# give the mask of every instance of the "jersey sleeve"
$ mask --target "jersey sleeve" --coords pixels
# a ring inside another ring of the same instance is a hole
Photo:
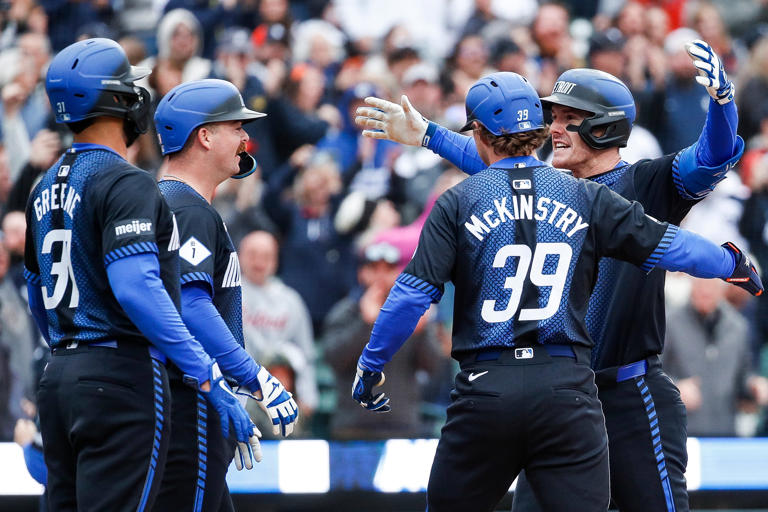
[[[431,296],[433,302],[438,302],[442,296],[444,283],[451,280],[458,243],[456,234],[458,203],[458,199],[455,189],[450,189],[439,198],[429,215],[422,229],[418,246],[412,259],[398,278],[398,281],[419,289]]]
[[[192,205],[179,208],[175,211],[176,220],[179,231],[180,247],[179,251],[181,284],[196,282],[204,282],[208,284],[213,292],[213,278],[215,271],[215,259],[217,243],[216,239],[219,229],[218,220],[211,211],[203,206]]]
[[[101,187],[97,187],[101,202],[99,227],[102,231],[102,249],[105,265],[127,256],[144,253],[159,253],[156,235],[164,201],[154,180],[147,172],[136,169],[120,173],[116,179],[107,185],[105,190]]]
[[[603,185],[588,183],[592,197],[591,223],[594,233],[598,255],[611,257],[632,263],[646,271],[650,271],[665,252],[674,237],[675,226],[657,220],[645,214],[642,205],[635,201],[631,202]]]

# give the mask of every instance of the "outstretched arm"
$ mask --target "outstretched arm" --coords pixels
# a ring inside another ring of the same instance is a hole
[[[356,121],[357,125],[364,128],[363,135],[370,138],[391,140],[405,145],[426,147],[449,161],[468,174],[475,174],[487,167],[479,157],[473,138],[459,134],[427,120],[411,105],[407,97],[403,94],[400,105],[375,97],[369,97],[364,100],[370,107],[358,107]]]

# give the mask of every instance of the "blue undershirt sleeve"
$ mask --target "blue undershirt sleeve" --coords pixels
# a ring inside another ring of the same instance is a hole
[[[213,303],[209,286],[205,283],[198,280],[182,285],[181,291],[182,303],[182,318],[191,333],[201,344],[207,353],[216,360],[224,373],[234,378],[237,382],[253,391],[259,389],[257,374],[260,367],[236,340]]]
[[[157,255],[153,253],[140,253],[115,260],[106,267],[108,278],[114,295],[130,319],[149,340],[187,375],[197,379],[198,385],[208,380],[210,367],[212,362],[199,343],[192,337],[162,283]]]
[[[683,229],[678,229],[668,248],[655,266],[668,271],[681,271],[700,278],[727,278],[731,276],[736,266],[736,262],[734,254],[726,249],[711,242],[697,234]]]
[[[736,134],[738,123],[738,115],[734,101],[722,106],[710,98],[710,104],[704,126],[697,143],[679,152],[673,162],[673,179],[680,195],[687,199],[699,199],[707,195],[718,183],[724,179],[728,171],[734,167],[743,154],[745,146],[743,139]]]
[[[487,168],[487,166],[481,159],[477,151],[473,137],[465,136],[447,129],[430,121],[425,135],[424,146],[452,163],[457,167],[466,173],[472,175]]]
[[[50,346],[50,336],[48,328],[47,314],[45,309],[42,295],[42,291],[40,283],[35,283],[31,281],[27,281],[28,302],[34,321],[48,345]]]
[[[382,371],[385,364],[389,362],[394,355],[413,332],[420,318],[427,310],[432,302],[432,297],[423,291],[401,282],[397,281],[391,290],[375,322],[370,339],[363,351],[358,363],[360,366],[372,371]]]

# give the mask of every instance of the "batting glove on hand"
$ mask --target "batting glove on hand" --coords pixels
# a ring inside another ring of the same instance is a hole
[[[253,468],[253,462],[261,462],[262,458],[262,453],[259,439],[262,435],[258,428],[253,426],[253,434],[249,438],[249,443],[244,443],[238,442],[236,448],[234,458],[236,468],[239,472],[244,467],[249,470]],[[244,408],[247,398],[239,396],[237,397]]]
[[[381,372],[376,372],[365,369],[358,366],[352,390],[352,398],[360,404],[364,408],[375,412],[384,413],[391,411],[390,400],[384,393],[373,395],[373,388],[380,386],[385,382],[385,375]]]
[[[281,434],[284,438],[292,433],[298,416],[298,407],[291,394],[285,390],[284,386],[262,366],[257,373],[257,380],[260,388],[252,391],[242,387],[238,388],[237,393],[245,396],[256,401],[261,408],[271,419],[273,426],[273,433],[276,435]],[[254,393],[260,390],[262,397],[258,398]]]
[[[357,108],[355,122],[362,128],[367,128],[362,132],[364,136],[376,139],[388,139],[403,144],[413,146],[421,146],[428,127],[428,122],[410,103],[404,94],[401,98],[401,105],[375,97],[367,97],[364,102],[371,107],[362,106]]]
[[[219,414],[223,434],[225,438],[229,438],[230,421],[234,427],[238,443],[249,443],[256,429],[248,414],[226,382],[216,362],[214,362],[209,369],[210,391],[200,390]]]
[[[753,265],[748,256],[731,242],[727,242],[721,245],[735,255],[736,262],[736,266],[730,277],[723,279],[727,282],[733,284],[746,290],[751,294],[755,296],[760,296],[764,290],[761,280],[755,266]]]
[[[724,105],[733,100],[735,89],[733,84],[728,78],[721,61],[710,45],[701,40],[695,40],[685,44],[687,52],[693,61],[694,66],[696,67],[699,75],[695,79],[697,82],[706,88],[711,97],[721,105]]]

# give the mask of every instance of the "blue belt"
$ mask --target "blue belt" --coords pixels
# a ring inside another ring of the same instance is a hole
[[[551,357],[568,357],[576,359],[576,355],[572,346],[570,345],[556,345],[540,345],[533,347],[512,347],[505,349],[506,351],[515,350],[531,350],[543,348]],[[474,361],[490,361],[499,359],[503,351],[501,350],[486,350],[478,353]],[[526,359],[526,357],[520,357],[517,359]]]
[[[616,379],[616,382],[622,382],[637,377],[645,375],[647,371],[648,364],[646,359],[644,359],[639,361],[622,366],[618,368]]]
[[[148,350],[150,357],[157,360],[163,364],[165,364],[167,360],[166,356],[155,347],[151,345],[148,345]],[[110,341],[95,342],[84,344],[79,346],[100,347],[104,347],[118,349],[118,342],[114,340],[108,340]],[[78,347],[78,343],[72,343],[63,348],[69,349]]]

